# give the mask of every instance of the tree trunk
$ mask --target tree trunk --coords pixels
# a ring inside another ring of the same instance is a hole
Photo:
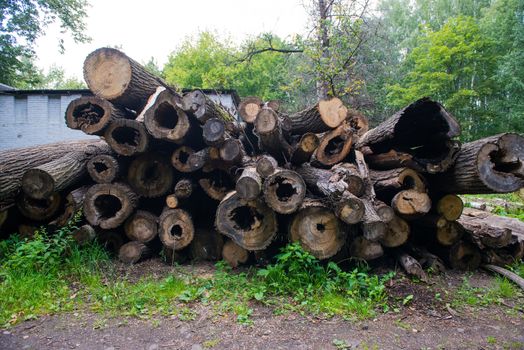
[[[94,226],[99,226],[103,229],[112,229],[119,226],[132,214],[138,203],[138,197],[129,186],[121,183],[115,183],[113,184],[97,184],[92,186],[86,193],[84,201],[84,214],[88,222]]]
[[[242,264],[246,263],[248,259],[249,255],[248,251],[237,244],[231,240],[227,240],[224,245],[222,251],[222,256],[225,261],[233,268],[235,268]]]
[[[188,246],[193,239],[195,230],[194,229],[193,221],[189,213],[181,209],[166,209],[161,213],[159,220],[159,236],[162,243],[167,248],[178,251]]]
[[[406,243],[409,237],[411,228],[407,222],[403,219],[399,217],[395,216],[392,220],[388,222],[386,226],[387,228],[384,236],[380,239],[380,243],[385,247],[390,248],[398,247]]]
[[[270,154],[277,159],[284,160],[290,160],[293,150],[285,138],[282,131],[281,122],[277,113],[268,108],[262,108],[258,114],[255,121],[255,130],[259,140],[259,147]]]
[[[254,123],[260,110],[261,110],[264,103],[260,98],[256,97],[247,97],[241,100],[238,110],[240,116],[246,123],[250,124]]]
[[[309,132],[312,133],[322,133],[338,127],[346,118],[348,114],[348,110],[340,99],[335,97],[319,101],[317,104],[297,113],[290,115],[290,118],[292,122],[291,133],[297,135],[301,135]]]
[[[174,191],[175,196],[180,199],[185,199],[189,198],[192,194],[193,193],[194,185],[193,181],[189,178],[183,178],[178,181],[175,186]]]
[[[183,173],[188,173],[193,171],[191,166],[188,162],[190,156],[195,153],[192,148],[184,145],[176,149],[172,154],[171,159],[171,163],[176,170]]]
[[[331,166],[344,160],[348,155],[353,144],[353,135],[351,127],[346,123],[344,123],[337,128],[327,133],[321,138],[320,143],[314,154],[314,161],[326,166]]]
[[[84,78],[89,88],[95,95],[132,110],[139,111],[145,106],[150,96],[154,93],[158,86],[167,86],[161,79],[154,76],[145,70],[141,65],[118,50],[111,48],[101,48],[94,51],[88,55],[84,62]]]
[[[245,201],[240,198],[236,191],[232,191],[222,200],[217,209],[215,219],[215,225],[218,231],[224,235],[230,238],[241,247],[247,250],[261,250],[266,248],[271,242],[276,235],[278,226],[275,213],[260,199],[256,199],[252,201]]]
[[[263,189],[265,201],[272,209],[281,214],[289,214],[298,210],[302,204],[306,191],[306,186],[301,176],[295,172],[290,170],[278,170],[265,180]]]
[[[123,173],[121,161],[112,155],[108,154],[101,154],[90,158],[86,164],[87,170],[90,176],[95,182],[100,183],[110,183],[114,181],[121,176],[121,173]]]
[[[435,176],[432,180],[433,188],[444,193],[469,194],[492,193],[502,193],[513,192],[524,186],[524,137],[513,133],[505,133],[464,144],[458,156],[454,167],[446,173]]]
[[[241,175],[237,180],[235,189],[239,197],[247,201],[256,199],[260,194],[262,190],[262,179],[256,171],[256,167],[248,167],[243,170]]]
[[[66,196],[65,200],[66,202],[62,214],[56,219],[51,222],[50,221],[50,225],[55,225],[59,227],[63,227],[74,217],[76,213],[82,209],[86,193],[88,192],[89,186],[82,186],[72,191]]]
[[[136,241],[144,243],[150,242],[157,236],[158,232],[158,217],[150,212],[143,210],[138,210],[131,216],[127,219],[124,225],[124,230],[127,237],[132,241]]]
[[[62,198],[59,193],[53,193],[44,199],[35,199],[28,196],[23,193],[21,193],[17,199],[16,205],[22,215],[32,220],[39,221],[44,221],[49,219],[53,217],[58,211],[62,202]]]
[[[412,189],[401,191],[394,196],[392,200],[391,205],[397,214],[404,218],[410,219],[414,219],[422,216],[428,213],[431,208],[431,201],[429,197],[426,193],[417,191]]]
[[[37,199],[43,199],[48,197],[52,193],[60,191],[78,182],[86,173],[86,162],[93,156],[99,154],[106,154],[111,152],[110,148],[105,142],[101,141],[98,144],[91,145],[80,151],[74,151],[70,153],[52,161],[27,170],[22,177],[21,187],[27,196]]]
[[[222,255],[223,245],[223,236],[214,230],[201,229],[197,229],[195,233],[194,237],[190,245],[190,249],[191,255],[194,260],[201,261],[217,261],[221,259]]]
[[[355,258],[365,260],[367,261],[376,259],[382,256],[384,253],[383,249],[380,243],[367,240],[367,239],[362,236],[358,236],[351,241],[350,248],[350,255]]]
[[[258,159],[256,163],[256,169],[258,174],[264,179],[268,177],[276,171],[278,167],[278,162],[272,157],[268,155],[263,155],[258,158]]]
[[[125,156],[130,156],[143,153],[147,150],[149,143],[149,135],[143,123],[136,120],[128,119],[117,119],[111,123],[104,133],[104,138],[105,140],[117,154]]]
[[[66,110],[65,117],[66,124],[69,128],[83,131],[84,133],[92,135],[103,135],[105,130],[112,121],[121,118],[134,119],[135,115],[124,109],[113,105],[112,103],[96,96],[83,96],[70,102]]]
[[[166,194],[173,188],[173,171],[168,159],[156,153],[148,153],[135,158],[130,164],[127,176],[128,183],[138,195],[148,198],[155,198]]]
[[[120,261],[126,264],[134,264],[142,260],[144,260],[152,256],[152,250],[143,243],[136,241],[131,241],[121,246],[119,250],[118,257]]]
[[[317,135],[313,133],[304,133],[294,148],[291,158],[291,162],[296,165],[299,165],[310,161],[311,157],[319,145],[320,141]]]
[[[346,233],[340,221],[333,213],[333,212],[318,200],[306,199],[299,210],[292,219],[289,231],[290,235],[290,240],[294,242],[298,241],[306,251],[310,252],[314,256],[319,259],[326,259],[332,257],[343,247],[346,237]]]
[[[195,90],[185,94],[182,100],[182,108],[187,112],[191,113],[201,124],[205,124],[209,119],[216,118],[227,122],[231,122],[235,120],[234,116],[221,105],[213,101],[200,90]]]

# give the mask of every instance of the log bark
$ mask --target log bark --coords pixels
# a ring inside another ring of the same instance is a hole
[[[238,109],[238,112],[240,116],[246,123],[253,124],[256,118],[264,103],[260,98],[256,97],[245,97],[241,102]]]
[[[84,63],[84,78],[90,90],[96,95],[113,103],[139,112],[146,104],[150,95],[154,93],[158,86],[167,86],[162,80],[154,76],[145,70],[139,63],[128,57],[121,51],[111,48],[99,48],[88,55]]]
[[[376,259],[382,256],[384,253],[383,249],[380,243],[367,240],[367,239],[362,236],[359,236],[354,238],[351,242],[350,247],[350,255],[355,258],[365,260],[367,261]]]
[[[396,216],[390,221],[386,225],[387,229],[384,236],[380,239],[380,243],[385,247],[390,248],[398,247],[406,243],[409,237],[410,233],[410,227],[408,223],[403,219]]]
[[[381,239],[386,235],[387,229],[386,223],[380,218],[375,209],[373,201],[363,198],[361,200],[364,206],[364,213],[362,219],[361,225],[363,237],[367,240],[372,241],[377,241]]]
[[[217,261],[222,258],[223,240],[223,236],[214,230],[201,229],[197,229],[195,233],[194,237],[190,245],[190,249],[191,255],[194,260],[201,261]]]
[[[63,210],[60,216],[51,222],[50,221],[50,225],[55,225],[59,227],[65,226],[75,215],[78,211],[82,209],[86,193],[90,186],[82,186],[70,192],[65,198],[65,205]]]
[[[397,214],[404,218],[409,219],[414,219],[422,216],[426,214],[430,211],[431,207],[431,201],[429,197],[426,193],[410,189],[401,191],[394,196],[392,200],[391,205]]]
[[[110,148],[105,142],[101,141],[99,143],[87,146],[85,149],[78,151],[73,151],[66,155],[52,161],[27,170],[22,177],[21,187],[27,196],[37,199],[43,199],[72,185],[81,180],[86,173],[86,164],[89,158],[98,154],[106,154],[111,152]]]
[[[92,186],[87,192],[85,196],[83,210],[84,208],[84,215],[89,223],[94,226],[99,226],[103,229],[112,229],[119,226],[132,214],[138,203],[138,198],[134,191],[127,185],[120,183],[112,184],[97,184]]]
[[[349,191],[356,196],[361,196],[364,191],[364,181],[356,169],[342,165],[334,166],[331,170],[321,169],[314,167],[309,164],[304,164],[296,168],[297,173],[303,178],[304,182],[308,185],[309,189],[321,195],[336,199],[340,198],[345,191]]]
[[[126,264],[134,264],[142,260],[144,260],[152,256],[152,250],[143,243],[136,241],[131,241],[121,246],[119,250],[118,257],[120,261]]]
[[[128,119],[117,119],[111,123],[104,133],[104,138],[105,140],[117,154],[125,156],[130,156],[143,153],[147,150],[149,143],[149,135],[143,123],[136,120]]]
[[[290,118],[292,123],[291,128],[291,133],[297,135],[301,135],[308,132],[316,133],[320,133],[328,131],[337,127],[348,117],[348,111],[340,99],[333,97],[334,98],[319,101],[316,105],[309,107],[304,110],[291,115]]]
[[[148,198],[155,198],[167,194],[173,187],[173,171],[168,159],[157,153],[147,153],[135,158],[131,163],[127,175],[128,182],[135,192],[139,195]]]
[[[248,251],[237,244],[231,240],[227,240],[224,245],[222,251],[222,256],[225,261],[233,268],[235,268],[242,264],[246,263],[248,259],[249,255]]]
[[[158,222],[159,220],[157,216],[147,211],[143,210],[138,210],[131,216],[127,219],[124,225],[124,231],[126,235],[131,241],[135,241],[145,243],[152,241],[158,234]]]
[[[260,194],[262,190],[262,179],[257,172],[255,167],[246,167],[243,171],[241,175],[237,180],[235,188],[237,193],[239,197],[247,201],[256,199]]]
[[[193,181],[189,178],[181,178],[176,184],[174,190],[174,195],[178,198],[182,199],[186,199],[190,197],[193,193],[194,185]]]
[[[409,189],[413,189],[419,192],[426,192],[426,181],[420,174],[413,170],[408,168],[397,168],[390,170],[382,171],[374,170],[370,170],[369,173],[375,191],[380,195],[386,195],[390,193],[396,193],[402,190]]]
[[[268,155],[263,155],[258,158],[258,159],[256,163],[256,169],[258,174],[264,179],[268,177],[276,171],[278,167],[278,162],[272,157]]]
[[[340,126],[333,130],[328,132],[321,138],[320,143],[314,154],[314,161],[326,166],[331,166],[344,160],[348,155],[353,144],[353,133],[351,127],[346,123],[340,124]]]
[[[464,208],[463,213],[459,222],[468,217],[474,218],[477,222],[486,224],[486,225],[498,228],[508,229],[511,230],[512,234],[519,237],[520,240],[524,240],[524,222],[516,218],[504,217],[493,214],[483,211],[470,208]]]
[[[239,246],[247,250],[261,250],[266,248],[271,242],[276,234],[278,226],[275,213],[260,199],[256,199],[252,201],[245,201],[240,198],[236,191],[232,191],[222,200],[218,207],[216,212],[215,225],[218,231],[224,235],[230,238]]]
[[[205,124],[209,119],[216,118],[227,122],[231,122],[235,120],[234,116],[225,108],[220,104],[213,101],[200,90],[195,90],[185,94],[182,100],[182,108],[187,112],[191,113],[201,124]]]
[[[510,244],[512,237],[512,231],[508,228],[494,226],[492,222],[474,216],[462,215],[458,221],[461,226],[465,229],[465,231],[482,250],[484,247],[499,248],[505,247]]]
[[[291,162],[296,165],[298,165],[309,162],[313,154],[318,147],[320,143],[320,141],[317,135],[313,133],[304,133],[301,137],[295,146],[291,158]]]
[[[289,229],[290,239],[293,242],[299,242],[303,248],[317,258],[322,260],[333,256],[340,251],[344,244],[346,239],[346,233],[343,228],[342,224],[329,208],[327,208],[320,200],[305,199],[300,209],[293,218]]]
[[[86,149],[87,146],[99,144],[100,140],[84,140],[80,141],[73,141],[61,142],[43,145],[0,151],[0,210],[5,210],[15,204],[16,197],[19,192],[23,174],[29,169],[34,168],[62,157],[73,151],[80,151]]]
[[[464,194],[499,193],[513,192],[524,186],[524,137],[513,133],[505,133],[464,144],[458,156],[454,167],[446,173],[435,176],[432,180],[432,187],[436,190],[446,193]]]
[[[302,204],[306,193],[306,186],[301,176],[295,172],[290,170],[278,170],[265,180],[263,189],[265,201],[272,209],[281,214],[289,214],[298,210]]]
[[[74,230],[71,235],[77,244],[81,246],[89,244],[95,240],[96,236],[96,232],[94,228],[92,226],[88,225],[82,225],[82,226]]]
[[[122,108],[115,106],[110,102],[96,96],[83,96],[70,102],[66,110],[65,117],[66,125],[72,129],[81,130],[85,133],[91,135],[103,135],[105,130],[110,124],[114,120],[121,118],[134,119],[135,114],[128,111]]]
[[[88,161],[86,165],[87,171],[93,181],[100,183],[110,183],[116,180],[124,172],[122,168],[122,162],[112,155],[108,154],[102,154],[91,157]]]
[[[192,168],[188,162],[190,156],[195,153],[192,148],[184,145],[176,149],[172,154],[171,159],[171,163],[176,170],[183,173],[188,173],[193,171]]]
[[[62,198],[59,193],[53,193],[44,199],[35,199],[28,196],[23,193],[18,196],[16,204],[21,214],[27,218],[37,221],[44,221],[52,218],[58,211],[62,202]]]
[[[258,114],[255,121],[255,131],[259,139],[259,147],[270,154],[278,160],[290,160],[293,150],[293,149],[284,137],[280,120],[278,114],[269,108],[262,108]]]
[[[175,251],[178,251],[188,246],[193,239],[195,231],[193,221],[189,213],[181,209],[167,209],[160,215],[159,222],[159,236],[161,241],[164,246]]]

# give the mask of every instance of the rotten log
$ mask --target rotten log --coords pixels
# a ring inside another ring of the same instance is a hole
[[[90,158],[86,165],[87,171],[90,176],[95,182],[100,183],[110,183],[116,180],[124,172],[122,168],[122,162],[114,156],[109,154],[101,154]]]
[[[446,268],[444,262],[441,258],[436,255],[431,253],[424,247],[411,244],[409,246],[410,251],[419,258],[418,260],[421,265],[433,273],[438,273],[445,272]]]
[[[158,217],[150,212],[143,210],[138,210],[126,220],[124,224],[124,231],[127,237],[132,241],[136,241],[144,243],[150,242],[157,236],[158,232]]]
[[[298,165],[309,162],[313,154],[318,147],[320,143],[320,141],[317,135],[309,132],[302,135],[300,139],[295,146],[291,158],[291,162],[296,165]]]
[[[84,78],[89,88],[94,94],[115,104],[122,106],[132,110],[139,111],[145,106],[149,98],[156,90],[158,86],[167,86],[164,82],[150,73],[138,63],[124,54],[123,52],[113,48],[99,48],[88,55],[84,62]]]
[[[181,209],[166,209],[161,213],[159,220],[159,236],[162,243],[167,248],[178,251],[188,246],[193,239],[195,231],[193,221],[189,213]]]
[[[135,241],[131,241],[121,246],[118,253],[118,257],[120,261],[126,264],[134,264],[142,260],[144,260],[152,256],[152,250],[142,242]]]
[[[514,133],[506,133],[484,138],[479,140],[464,144],[458,156],[454,167],[447,172],[432,178],[432,188],[443,193],[466,194],[497,193],[505,193],[517,191],[524,186],[524,137]]]
[[[361,227],[363,236],[366,240],[373,241],[377,241],[381,239],[386,235],[387,229],[386,223],[382,219],[377,213],[372,201],[366,198],[360,198],[364,206],[364,212],[361,223]]]
[[[268,207],[261,199],[256,199],[252,201],[245,201],[240,198],[236,191],[232,191],[226,195],[220,203],[216,211],[215,224],[218,231],[224,235],[230,238],[239,246],[247,250],[261,250],[266,248],[271,242],[275,236],[278,228],[275,212]]]
[[[227,165],[241,164],[242,160],[246,153],[242,144],[238,139],[228,139],[220,146],[219,151],[220,159]]]
[[[190,197],[193,192],[194,186],[194,185],[193,181],[189,178],[183,178],[178,181],[175,186],[174,190],[174,194],[177,198],[182,199],[186,199]]]
[[[512,233],[510,229],[493,225],[493,222],[473,216],[463,215],[456,221],[464,228],[466,233],[471,237],[472,241],[478,245],[482,250],[484,247],[499,248],[505,247],[510,244],[512,237]]]
[[[255,131],[259,139],[259,147],[270,154],[277,159],[284,160],[290,160],[293,150],[293,149],[284,137],[280,120],[278,114],[271,109],[267,108],[263,108],[259,112],[255,120]]]
[[[78,211],[82,209],[85,196],[90,186],[83,186],[74,190],[67,194],[65,198],[65,205],[63,210],[59,217],[52,221],[49,225],[55,225],[59,227],[65,226],[75,215]]]
[[[185,111],[191,113],[202,125],[212,118],[216,118],[228,122],[234,121],[234,116],[230,113],[220,104],[215,102],[200,90],[195,90],[185,94],[182,99],[182,107]]]
[[[397,217],[392,207],[388,205],[387,206],[384,202],[377,200],[375,200],[373,204],[375,210],[377,214],[385,223],[389,223],[391,221],[396,217]]]
[[[147,153],[135,158],[131,163],[127,175],[128,182],[135,192],[139,195],[148,198],[155,198],[166,194],[173,186],[173,174],[172,167],[167,158],[157,153]]]
[[[104,138],[105,140],[117,154],[125,156],[130,156],[143,153],[147,150],[149,143],[149,135],[143,123],[132,119],[117,119],[111,123],[104,133]]]
[[[174,168],[180,172],[184,173],[188,173],[193,171],[188,161],[191,155],[195,153],[192,148],[184,145],[176,149],[172,154],[171,159],[171,163]]]
[[[206,145],[214,147],[220,147],[230,136],[227,131],[226,127],[226,123],[224,121],[217,118],[212,118],[207,120],[203,127],[202,136],[204,141]]]
[[[222,256],[225,261],[233,268],[235,268],[242,264],[246,263],[249,257],[248,251],[237,244],[232,240],[227,240],[224,244],[222,250]]]
[[[390,197],[402,190],[411,189],[421,192],[426,192],[426,180],[418,173],[412,169],[408,168],[394,168],[396,169],[382,171],[374,170],[369,170],[370,179],[373,184],[374,189],[379,196],[384,197]]]
[[[401,251],[397,251],[395,254],[397,260],[405,271],[407,272],[407,274],[418,278],[423,281],[427,281],[428,277],[421,265],[417,260],[405,252]]]
[[[301,176],[296,172],[289,170],[277,170],[265,180],[263,190],[265,200],[269,207],[281,214],[289,214],[298,210],[303,202],[306,192],[306,186]]]
[[[464,241],[460,241],[451,246],[446,256],[450,265],[454,269],[463,270],[467,270],[471,271],[476,270],[480,265],[481,261],[481,257],[480,250],[476,246],[471,243]]]
[[[138,203],[138,197],[132,189],[128,185],[120,183],[112,184],[94,184],[86,193],[83,206],[85,219],[93,226],[99,226],[103,229],[112,229],[119,226],[132,214]]]
[[[220,201],[234,188],[234,184],[229,174],[222,170],[218,169],[212,169],[209,171],[203,171],[202,178],[198,180],[200,186],[209,197],[215,200]]]
[[[341,100],[335,97],[334,98],[319,101],[316,105],[309,107],[304,110],[290,115],[291,122],[291,133],[297,135],[301,135],[308,132],[317,133],[325,132],[338,127],[348,116],[348,111]]]
[[[470,217],[480,223],[480,222],[484,223],[489,226],[508,229],[511,230],[512,234],[516,236],[520,237],[521,240],[524,240],[524,222],[518,219],[514,218],[500,216],[490,213],[483,211],[470,208],[464,208],[463,213],[459,222],[466,217]]]
[[[65,117],[66,124],[69,128],[83,131],[85,133],[91,135],[103,135],[105,130],[110,124],[114,120],[121,118],[130,119],[134,119],[135,114],[114,105],[108,101],[96,96],[83,96],[70,102],[66,110]]]
[[[293,218],[289,230],[290,240],[293,242],[299,242],[303,248],[317,258],[322,260],[333,256],[340,251],[344,244],[346,239],[346,233],[339,219],[334,215],[332,211],[328,208],[319,200],[305,199],[300,209]]]
[[[369,122],[367,118],[361,113],[360,112],[353,109],[348,109],[348,115],[347,120],[354,132],[358,137],[360,137],[366,133],[369,129]]]
[[[328,132],[322,136],[318,147],[314,153],[314,163],[318,163],[324,166],[331,166],[344,160],[348,155],[353,144],[353,132],[349,124],[344,122],[337,128]]]
[[[53,217],[58,211],[62,202],[62,198],[59,193],[53,193],[46,198],[42,199],[35,199],[26,195],[22,192],[18,197],[16,203],[18,209],[23,216],[32,220],[39,221],[44,221],[49,219]]]

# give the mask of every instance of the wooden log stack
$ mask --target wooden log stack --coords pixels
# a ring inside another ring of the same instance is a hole
[[[461,130],[453,116],[439,103],[426,98],[416,101],[372,129],[362,114],[347,107],[335,96],[295,113],[285,113],[275,101],[266,102],[256,97],[245,98],[238,107],[238,116],[196,89],[183,94],[147,72],[141,65],[116,49],[102,48],[90,54],[84,62],[85,79],[94,96],[81,97],[71,102],[65,115],[66,125],[92,135],[99,135],[102,140],[64,143],[0,152],[0,224],[4,232],[13,227],[30,235],[31,228],[44,223],[62,227],[79,209],[83,212],[83,222],[73,236],[82,244],[95,238],[107,245],[124,263],[135,263],[162,252],[168,261],[224,259],[233,266],[272,256],[285,242],[296,241],[318,259],[339,261],[351,258],[371,261],[383,257],[394,259],[409,273],[424,278],[422,267],[476,269],[482,261],[503,264],[524,254],[524,235],[520,226],[505,224],[490,225],[478,217],[462,215],[464,203],[456,194],[514,192],[524,185],[524,137],[511,133],[494,136],[462,145],[457,140]]]

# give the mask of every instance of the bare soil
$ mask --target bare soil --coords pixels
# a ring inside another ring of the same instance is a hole
[[[99,349],[103,350],[124,349],[245,349],[524,349],[524,314],[522,310],[522,298],[480,308],[462,307],[455,310],[445,306],[461,284],[464,274],[457,272],[449,272],[444,275],[432,278],[428,284],[416,283],[404,278],[397,278],[388,285],[388,294],[393,302],[399,304],[407,295],[413,295],[412,301],[395,312],[377,313],[377,318],[361,321],[351,321],[338,317],[326,319],[292,313],[277,316],[268,308],[253,303],[252,326],[240,325],[233,314],[218,315],[211,307],[198,303],[190,306],[196,314],[195,320],[183,321],[175,316],[144,319],[124,317],[108,318],[104,315],[83,311],[45,316],[33,321],[27,321],[7,330],[0,330],[0,349]],[[144,273],[161,277],[169,273],[172,269],[155,259],[133,267],[118,266],[120,272],[137,278]],[[480,271],[469,277],[471,285],[477,287],[490,285],[494,277]],[[194,273],[195,269],[201,274],[212,273],[212,267],[209,263],[187,267]],[[444,300],[435,297],[438,292]]]

